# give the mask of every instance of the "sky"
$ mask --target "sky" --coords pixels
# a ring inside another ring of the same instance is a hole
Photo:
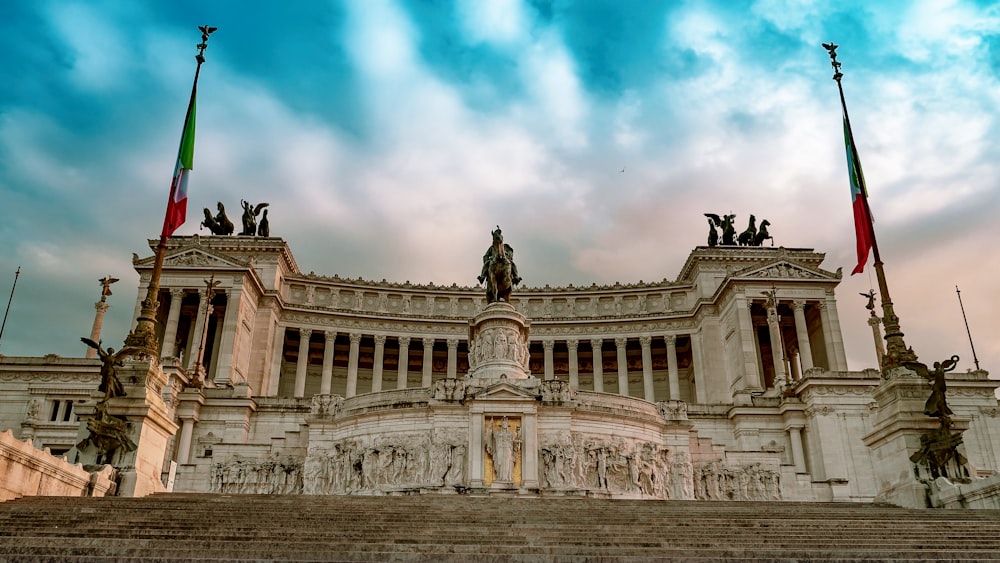
[[[960,372],[974,366],[955,286],[959,286],[981,367],[1000,376],[1000,227],[1000,6],[974,1],[561,1],[557,0],[353,1],[172,0],[168,2],[5,0],[0,25],[0,289],[4,297],[21,270],[0,345],[0,354],[83,356],[103,276],[118,277],[104,326],[104,342],[120,344],[130,325],[139,282],[130,255],[151,255],[146,240],[159,235],[194,71],[198,24],[215,25],[199,80],[194,168],[190,177],[188,220],[176,234],[199,234],[200,210],[222,200],[237,220],[241,199],[269,203],[271,234],[287,240],[302,271],[372,280],[473,286],[493,227],[500,224],[527,286],[674,280],[690,251],[707,240],[705,213],[733,213],[741,231],[750,215],[769,220],[775,245],[824,251],[826,270],[846,270],[836,295],[851,370],[875,367],[875,352],[861,294],[876,284],[871,266],[854,277],[855,241],[838,93],[823,42],[838,42],[843,83],[891,293],[908,343],[927,364],[958,353]]]

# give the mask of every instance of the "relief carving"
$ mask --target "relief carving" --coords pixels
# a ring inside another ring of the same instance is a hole
[[[244,459],[237,457],[229,461],[212,464],[210,482],[211,492],[237,494],[297,494],[303,492],[303,463],[297,459],[273,457],[262,459]]]
[[[776,501],[781,499],[780,474],[757,463],[739,466],[733,466],[716,461],[702,465],[695,470],[695,497],[699,500],[767,501]]]

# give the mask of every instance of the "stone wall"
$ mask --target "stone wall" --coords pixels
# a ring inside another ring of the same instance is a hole
[[[26,496],[104,496],[114,491],[113,469],[109,466],[104,466],[100,471],[92,473],[77,464],[70,464],[65,459],[52,456],[49,452],[36,449],[31,440],[23,441],[16,439],[10,430],[0,433],[0,502]]]

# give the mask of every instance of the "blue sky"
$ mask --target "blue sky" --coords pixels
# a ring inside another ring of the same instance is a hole
[[[959,353],[965,370],[972,360],[954,289],[960,285],[982,366],[1000,373],[997,228],[1000,198],[1000,11],[995,4],[971,2],[759,2],[363,1],[352,2],[286,1],[56,2],[5,1],[0,30],[0,191],[4,219],[0,224],[0,291],[6,294],[18,265],[23,269],[0,349],[6,355],[81,355],[103,275],[120,276],[105,324],[105,342],[120,342],[128,328],[138,284],[130,253],[148,254],[144,240],[158,235],[189,91],[199,24],[216,25],[199,85],[198,126],[187,222],[177,234],[197,234],[199,210],[221,200],[235,213],[241,199],[270,202],[271,233],[287,239],[303,271],[370,279],[472,285],[491,229],[498,223],[515,249],[524,283],[534,286],[674,279],[689,251],[706,240],[705,212],[734,212],[741,227],[750,213],[769,220],[776,244],[827,252],[827,269],[853,266],[853,228],[836,85],[822,41],[839,42],[845,87],[889,280],[908,341],[927,363]],[[867,273],[844,280],[837,294],[851,369],[871,368],[875,359],[861,293],[874,282]]]

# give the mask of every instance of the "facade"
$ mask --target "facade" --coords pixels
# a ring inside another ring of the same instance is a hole
[[[509,302],[487,304],[483,288],[353,280],[301,273],[287,244],[280,238],[193,236],[170,238],[161,283],[159,324],[165,413],[179,428],[166,447],[162,479],[175,491],[332,494],[480,493],[694,499],[873,501],[880,495],[878,436],[881,374],[873,369],[852,373],[847,367],[834,293],[842,274],[821,268],[824,255],[809,249],[750,247],[696,247],[673,281],[581,287],[519,288]],[[100,361],[49,356],[42,358],[0,357],[0,427],[73,460],[80,424],[73,410],[93,404]],[[974,478],[992,476],[1000,466],[1000,424],[993,383],[981,371],[948,375],[949,403],[964,434],[964,450]],[[136,317],[154,263],[152,257],[133,260],[141,278]],[[206,300],[206,280],[220,283]]]

